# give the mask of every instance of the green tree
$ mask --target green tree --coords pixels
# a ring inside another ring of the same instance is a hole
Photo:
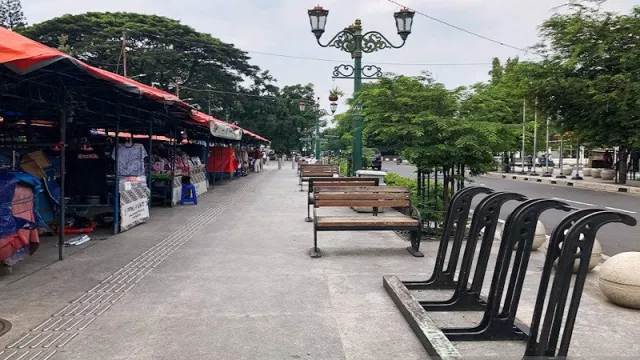
[[[640,63],[640,46],[636,34],[640,34],[640,7],[636,7],[628,14],[602,12],[589,1],[569,5],[571,12],[554,15],[542,24],[541,33],[543,41],[538,47],[547,57],[531,76],[537,81],[530,91],[538,94],[542,105],[549,114],[553,114],[559,127],[564,131],[572,131],[574,135],[593,146],[620,146],[620,180],[623,184],[626,180],[628,154],[633,148],[639,146],[640,134]]]
[[[11,29],[15,29],[21,27],[27,26],[27,20],[22,10],[21,0],[0,0],[0,25],[6,28]]]
[[[249,64],[249,57],[245,52],[208,34],[201,33],[175,20],[161,16],[130,13],[105,13],[91,12],[86,14],[66,15],[24,28],[17,29],[24,35],[51,47],[59,48],[61,36],[67,37],[66,44],[74,56],[95,66],[114,72],[123,74],[123,35],[126,40],[127,73],[129,77],[136,76],[137,80],[173,93],[179,92],[180,98],[191,98],[207,112],[209,108],[216,110],[230,108],[235,99],[232,94],[246,78],[259,81],[259,68]]]
[[[395,141],[403,147],[403,155],[420,169],[426,171],[437,169],[449,170],[458,165],[463,165],[474,174],[486,172],[494,165],[493,152],[502,150],[506,141],[504,127],[501,123],[471,119],[460,116],[459,106],[461,94],[467,89],[462,88],[451,90],[445,88],[443,84],[435,82],[427,73],[422,76],[412,77],[391,75],[382,77],[379,81],[368,86],[359,93],[358,101],[364,105],[365,125],[365,133],[383,141]]]

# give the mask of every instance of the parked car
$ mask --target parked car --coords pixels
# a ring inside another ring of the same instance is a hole
[[[276,160],[277,156],[275,152],[276,151],[270,150],[272,151],[269,151],[267,155],[268,155],[270,161],[271,160]]]

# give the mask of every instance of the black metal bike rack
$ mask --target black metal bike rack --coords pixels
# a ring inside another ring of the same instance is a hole
[[[515,318],[530,257],[535,231],[539,217],[545,211],[551,209],[570,211],[571,207],[561,201],[549,199],[533,199],[523,203],[508,218],[503,232],[499,251],[483,318],[478,326],[467,328],[452,328],[442,329],[443,333],[452,341],[522,340],[528,338],[529,328],[523,324],[516,324]],[[511,274],[505,296],[504,303],[501,307],[503,297],[512,259]]]
[[[530,335],[524,357],[559,357],[563,358],[567,356],[575,321],[588,271],[589,263],[596,234],[601,227],[609,223],[622,223],[629,226],[635,226],[637,222],[634,218],[628,215],[609,211],[600,211],[596,209],[588,209],[574,212],[562,221],[554,230],[551,237],[548,252],[542,274],[530,330]],[[573,285],[573,289],[559,349],[557,347],[571,283],[574,264],[575,260],[580,260],[579,270]],[[551,276],[553,264],[558,259],[558,263],[548,301],[542,329],[539,331]]]
[[[403,282],[407,289],[414,290],[454,289],[456,285],[454,278],[465,233],[472,200],[475,196],[482,193],[487,194],[493,193],[493,190],[485,187],[475,186],[470,186],[459,191],[452,196],[447,212],[442,236],[436,258],[436,261],[432,275],[428,280],[420,281]],[[445,262],[451,239],[453,237],[453,242],[448,264],[445,269]]]
[[[525,201],[526,197],[520,194],[511,192],[496,192],[485,197],[477,206],[474,212],[458,276],[457,285],[451,298],[443,301],[419,301],[426,311],[482,311],[486,309],[486,300],[481,298],[481,292],[492,246],[495,236],[501,208],[507,201]],[[477,259],[472,285],[468,283],[474,261],[474,257],[478,240],[483,231],[481,247]]]
[[[383,277],[383,285],[431,357],[442,359],[463,359],[453,341],[481,341],[526,340],[525,359],[566,358],[572,335],[597,231],[605,224],[619,222],[633,227],[638,222],[632,217],[624,214],[598,209],[577,210],[560,201],[547,199],[526,200],[509,215],[504,226],[489,292],[485,302],[480,294],[495,233],[495,218],[505,202],[511,200],[525,200],[522,195],[505,192],[490,194],[479,203],[474,214],[454,294],[451,299],[442,302],[418,301],[400,279],[392,275]],[[554,229],[551,235],[539,286],[530,328],[516,320],[516,315],[530,258],[535,231],[540,215],[550,209],[572,211]],[[481,322],[476,326],[464,328],[441,328],[431,320],[427,311],[452,311],[479,310],[484,312]],[[485,229],[472,284],[468,282],[481,228]],[[574,261],[579,261],[578,273],[573,282]],[[557,268],[552,282],[554,262]],[[442,241],[448,243],[449,239],[443,236]]]

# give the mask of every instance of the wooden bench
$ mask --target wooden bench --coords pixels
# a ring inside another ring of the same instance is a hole
[[[419,250],[423,225],[419,211],[411,205],[409,189],[402,187],[377,186],[361,187],[319,187],[315,185],[314,190],[314,246],[311,250],[310,254],[312,258],[322,257],[321,251],[317,245],[317,232],[322,231],[387,231],[391,230],[411,232],[411,246],[406,249],[417,258],[424,256]],[[317,216],[317,209],[324,207],[373,207],[373,216]],[[378,216],[378,210],[382,207],[393,208],[403,212],[401,216]]]
[[[307,215],[306,222],[312,222],[310,215],[310,207],[314,202],[313,188],[317,186],[326,188],[329,187],[352,187],[375,186],[379,186],[379,178],[355,177],[317,177],[317,178],[308,178],[308,188]]]
[[[313,164],[303,163],[301,162],[298,167],[298,171],[297,174],[299,177],[303,169],[324,169],[333,168],[337,166],[335,165],[323,164],[317,163],[319,164]]]
[[[303,183],[308,181],[311,178],[331,178],[339,176],[339,170],[337,166],[325,165],[322,167],[318,167],[304,168],[300,170],[300,175],[299,179],[300,191],[304,191],[303,188]]]

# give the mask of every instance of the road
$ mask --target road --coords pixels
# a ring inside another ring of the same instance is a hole
[[[609,210],[622,212],[635,217],[640,223],[640,198],[628,195],[579,189],[563,186],[556,186],[482,176],[472,179],[472,183],[496,190],[518,192],[530,198],[554,198],[565,202],[571,206],[579,209],[597,207]],[[630,227],[620,224],[610,224],[603,227],[598,233],[597,237],[601,244],[605,255],[611,256],[622,252],[635,251],[640,251],[640,238],[637,227]],[[540,219],[547,228],[547,235],[557,225],[562,218],[564,213],[560,211],[551,210],[542,214]],[[415,167],[408,165],[397,165],[392,162],[385,162],[383,167],[386,171],[409,177],[415,177]],[[501,212],[501,217],[504,221],[508,215],[519,203],[511,201],[505,204]],[[477,196],[474,200],[475,205],[481,200],[483,196]]]

